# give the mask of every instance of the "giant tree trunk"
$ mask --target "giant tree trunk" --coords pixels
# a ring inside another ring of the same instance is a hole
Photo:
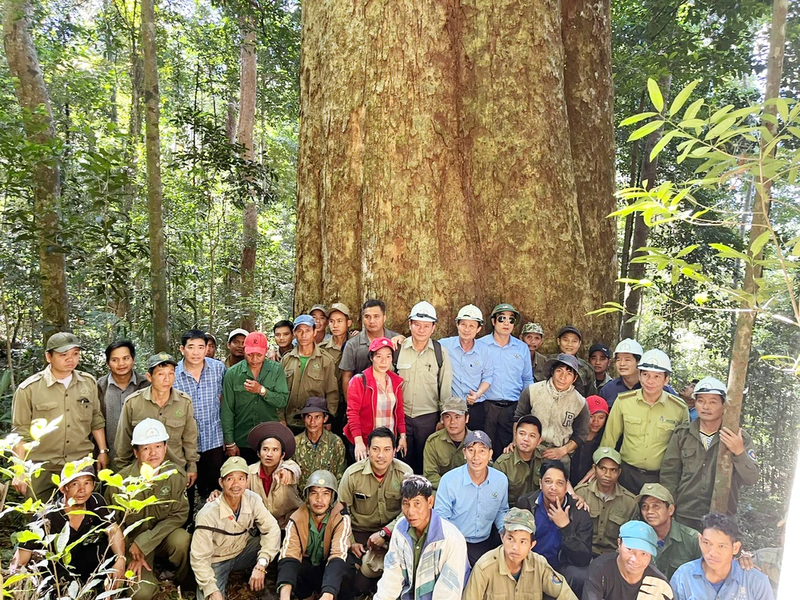
[[[163,221],[162,191],[160,167],[159,102],[159,93],[154,0],[141,0],[142,12],[142,39],[146,142],[146,154],[149,237],[151,272],[151,296],[153,316],[154,348],[156,352],[169,350],[169,346],[167,321],[168,313],[165,254],[164,246],[165,240]]]
[[[242,31],[240,88],[240,105],[237,136],[237,142],[244,147],[243,158],[252,161],[254,157],[254,144],[253,140],[255,117],[257,68],[255,43],[256,39],[255,30],[249,18],[243,18],[241,27]],[[251,199],[245,203],[243,222],[243,250],[241,268],[242,327],[250,331],[255,330],[255,310],[253,294],[255,287],[254,277],[258,236],[258,212],[255,200]]]
[[[59,161],[54,152],[49,158],[39,160],[33,167],[33,189],[35,224],[39,257],[43,335],[45,340],[52,334],[66,329],[68,325],[68,302],[66,284],[65,256],[62,250],[61,227],[59,212],[60,192]],[[4,26],[4,46],[9,68],[15,80],[17,97],[21,108],[29,112],[25,119],[25,129],[30,142],[43,146],[54,146],[56,136],[49,96],[41,70],[36,49],[29,31],[31,6],[26,0],[8,0],[5,5]]]
[[[570,322],[589,329],[587,340],[597,334],[612,335],[602,319],[585,317],[585,313],[613,297],[615,235],[612,226],[593,222],[592,214],[606,215],[613,210],[613,150],[608,7],[572,6],[564,22],[559,1],[477,0],[384,0],[368,3],[343,3],[332,0],[310,0],[304,4],[301,68],[301,112],[298,184],[296,311],[315,303],[340,300],[357,307],[369,296],[387,300],[390,324],[403,328],[410,306],[424,298],[438,307],[441,333],[454,329],[453,319],[461,304],[476,303],[486,311],[500,301],[512,301],[521,311],[525,320],[539,320],[554,339],[556,328]],[[587,130],[571,135],[571,117]],[[588,151],[597,155],[573,160],[573,154]],[[578,114],[594,101],[593,115]],[[605,86],[589,97],[595,82]],[[565,53],[563,39],[573,46]]]

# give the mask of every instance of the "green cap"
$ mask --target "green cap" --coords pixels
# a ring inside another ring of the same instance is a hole
[[[618,451],[613,448],[609,447],[600,447],[593,453],[593,463],[598,464],[602,459],[606,458],[611,460],[615,462],[618,466],[622,464],[622,460],[620,455]]]
[[[535,334],[544,335],[543,329],[539,323],[532,323],[532,322],[524,325],[522,330],[521,335],[522,336],[533,333]]]
[[[249,475],[249,471],[247,463],[244,458],[238,456],[227,458],[220,470],[220,477],[224,478],[228,475],[234,472],[242,472]]]
[[[467,413],[467,403],[465,399],[456,396],[452,396],[443,402],[443,407],[441,413],[451,412],[463,415]]]
[[[49,337],[46,346],[46,351],[49,352],[53,351],[62,353],[74,348],[81,348],[80,342],[74,334],[67,332],[59,332]]]
[[[656,483],[647,483],[642,486],[639,494],[636,497],[637,503],[646,496],[650,496],[663,501],[670,505],[674,505],[675,503],[674,498],[667,488],[660,484]]]
[[[508,311],[513,313],[518,316],[519,312],[510,304],[506,303],[502,303],[495,306],[491,314],[492,317],[499,313]]]
[[[504,529],[507,531],[515,531],[522,530],[527,531],[533,536],[535,536],[536,526],[534,516],[529,510],[517,508],[516,507],[510,509],[506,514],[504,521]]]
[[[174,366],[178,364],[174,357],[169,354],[165,352],[161,352],[153,355],[149,358],[147,364],[148,368],[148,372],[152,372],[157,366],[164,364],[170,364]]]

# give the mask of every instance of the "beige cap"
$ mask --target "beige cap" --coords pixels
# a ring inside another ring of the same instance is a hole
[[[338,302],[332,305],[327,311],[326,315],[328,319],[333,312],[340,312],[345,315],[347,319],[351,319],[351,315],[350,310],[344,303]]]

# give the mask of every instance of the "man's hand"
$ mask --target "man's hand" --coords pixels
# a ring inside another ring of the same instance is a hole
[[[567,453],[567,449],[563,446],[560,447],[550,448],[542,452],[542,458],[549,460],[561,460]]]
[[[593,468],[587,472],[587,474],[579,481],[579,485],[585,483],[593,481],[596,477],[596,475]]]
[[[366,447],[363,441],[359,441],[357,440],[355,444],[354,453],[356,461],[360,461],[368,456],[368,452]]]
[[[741,552],[737,560],[738,560],[740,567],[745,570],[750,570],[755,569],[760,571],[753,561],[753,554],[745,551],[741,551]]]
[[[470,390],[466,396],[466,400],[468,405],[471,406],[478,400],[478,396],[476,392],[472,390]]]
[[[106,452],[98,454],[97,461],[98,471],[108,468],[109,458],[109,454]]]
[[[240,456],[240,452],[237,445],[235,444],[229,445],[231,446],[226,445],[225,450],[226,455],[229,457]]]
[[[126,561],[124,556],[119,556],[115,561],[112,574],[106,581],[106,590],[117,589],[125,579],[126,565]]]
[[[743,431],[739,427],[738,434],[734,434],[732,430],[724,426],[720,431],[720,439],[731,453],[736,456],[741,455],[744,451]]]
[[[351,552],[359,559],[363,556],[366,551],[363,544],[357,543],[353,543],[350,547]]]
[[[407,454],[408,450],[407,437],[403,437],[398,441],[398,445],[396,454],[405,458]]]
[[[580,510],[584,510],[589,511],[588,505],[582,497],[578,495],[573,493],[569,493],[576,504],[576,508]]]
[[[220,591],[216,591],[208,596],[207,595],[207,600],[225,600],[223,595]]]
[[[394,350],[398,350],[396,349],[405,341],[406,337],[402,335],[398,335],[390,339]]]
[[[25,496],[28,487],[23,477],[18,476],[13,478],[12,485],[17,492]]]
[[[570,522],[569,517],[570,506],[566,506],[566,510],[559,505],[550,505],[547,510],[548,516],[553,523],[555,524],[561,529],[567,526]]]
[[[195,473],[187,473],[187,479],[186,486],[187,488],[191,488],[194,484],[196,481],[198,477],[198,473],[194,472]]]
[[[374,532],[369,538],[367,543],[367,547],[370,548],[374,547],[378,547],[382,548],[386,546],[387,541],[384,537],[380,535],[380,532]]]
[[[212,502],[215,500],[221,495],[221,491],[217,489],[211,491],[207,499],[207,502]]]
[[[254,394],[261,395],[262,384],[257,381],[249,379],[244,382],[244,387],[246,391]]]
[[[142,566],[143,567],[152,572],[152,567],[148,564],[144,555],[136,543],[134,541],[130,547],[129,552],[131,560],[128,566],[129,570],[133,571],[138,579],[141,579]]]
[[[673,592],[671,587],[665,580],[651,576],[645,576],[640,586],[638,598],[653,598],[657,600],[672,600],[673,596]]]
[[[334,600],[334,596],[331,594],[327,592],[321,595],[319,599],[320,600]]]
[[[282,467],[277,470],[277,481],[282,485],[290,485],[295,483],[294,473],[288,469]]]
[[[252,591],[260,591],[264,589],[264,583],[265,579],[266,569],[258,566],[254,567],[250,577],[249,586]]]

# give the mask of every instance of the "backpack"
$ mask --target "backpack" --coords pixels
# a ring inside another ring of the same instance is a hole
[[[443,352],[441,344],[435,340],[431,340],[432,342],[436,360],[439,371],[441,370],[443,363]],[[393,351],[392,359],[392,363],[395,373],[397,372],[397,362],[399,357],[400,349],[399,347]],[[441,382],[439,378],[439,372],[437,372],[437,391],[439,396],[441,396]]]

